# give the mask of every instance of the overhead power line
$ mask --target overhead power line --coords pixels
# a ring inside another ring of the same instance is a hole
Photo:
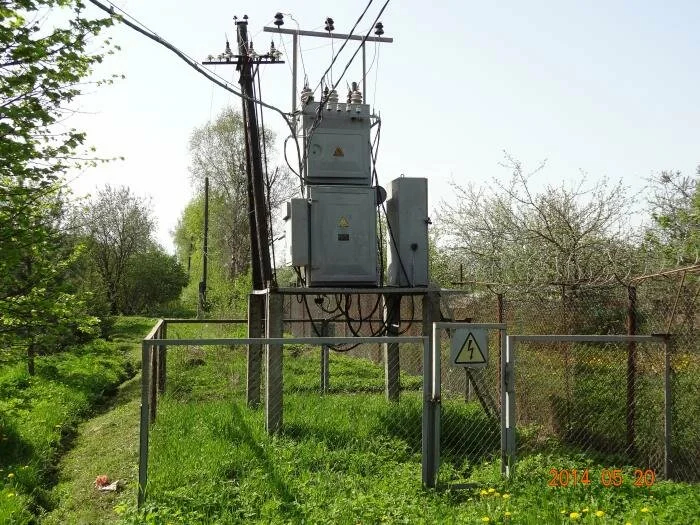
[[[230,86],[227,81],[215,73],[202,66],[195,60],[166,40],[159,36],[133,17],[117,6],[110,2],[108,6],[97,0],[88,0],[94,5],[113,16],[117,16],[121,22],[150,39],[160,44],[174,53],[192,68],[212,82],[240,98],[249,100],[261,106],[272,110],[281,115],[285,122],[292,132],[294,131],[293,125],[288,115],[280,109],[261,100],[249,97]],[[124,16],[115,13],[115,9],[124,14]],[[135,23],[124,17],[127,16],[137,22]]]

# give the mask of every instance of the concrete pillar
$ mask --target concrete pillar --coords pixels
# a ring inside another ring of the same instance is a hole
[[[321,348],[321,359],[320,394],[328,393],[330,376],[329,363],[329,357],[330,351],[329,346],[324,344]],[[335,327],[327,321],[323,321],[321,325],[321,330],[320,332],[321,336],[326,336],[333,337],[335,332]]]
[[[247,356],[247,365],[246,398],[248,407],[257,408],[260,404],[260,388],[262,356],[262,344],[255,344],[253,345],[248,345]],[[248,329],[247,333],[249,338],[259,338],[264,336],[264,325],[263,323],[265,304],[265,295],[249,294],[248,299]]]
[[[399,347],[399,343],[384,343],[383,347],[385,371],[385,394],[388,401],[398,401],[400,396],[400,368]],[[399,331],[401,308],[401,296],[394,294],[383,294],[384,310],[384,317],[386,325],[386,336],[397,336]]]
[[[276,434],[281,430],[283,418],[283,364],[282,345],[276,344],[265,344],[266,375],[265,394],[265,417],[266,429],[269,434]],[[266,322],[266,337],[283,337],[283,295],[270,291],[267,295]]]

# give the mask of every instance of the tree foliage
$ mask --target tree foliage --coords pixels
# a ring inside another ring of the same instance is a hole
[[[82,209],[77,219],[88,247],[89,259],[99,279],[93,287],[103,289],[112,314],[122,313],[129,314],[150,312],[159,305],[177,299],[182,289],[187,283],[187,276],[175,258],[168,256],[154,240],[155,222],[149,201],[135,194],[127,186],[115,187],[107,185]]]
[[[112,23],[111,19],[88,19],[83,16],[83,3],[73,0],[12,0],[0,3],[0,149],[0,341],[4,345],[27,345],[31,354],[36,348],[54,345],[72,332],[90,333],[96,320],[86,314],[83,301],[64,282],[79,247],[67,243],[62,221],[65,199],[60,187],[65,169],[85,158],[81,149],[86,135],[73,129],[64,132],[55,125],[70,113],[69,105],[80,92],[81,82],[90,74],[92,66],[103,59],[103,53],[89,50],[91,38]],[[48,24],[45,17],[53,7],[62,12]]]
[[[543,166],[528,175],[519,161],[507,156],[505,165],[512,173],[510,183],[481,187],[453,185],[456,198],[453,202],[444,202],[439,224],[447,246],[464,264],[466,277],[475,280],[538,286],[549,284],[572,287],[611,281],[618,274],[628,272],[629,227],[627,222],[630,202],[627,191],[620,183],[611,185],[605,181],[588,186],[584,177],[574,187],[547,185],[539,192],[534,191],[532,178]]]
[[[248,211],[248,189],[246,166],[244,123],[241,114],[229,108],[223,110],[216,120],[193,130],[189,144],[191,159],[190,171],[197,193],[183,212],[173,233],[179,261],[190,261],[191,279],[184,296],[188,304],[196,304],[198,293],[198,284],[202,274],[204,224],[204,181],[208,176],[210,184],[209,209],[208,266],[207,300],[216,310],[229,311],[237,301],[239,284],[249,282],[250,250]],[[269,209],[272,213],[295,192],[292,178],[287,170],[270,167],[266,190],[270,203]],[[274,135],[266,131],[265,136],[265,148],[269,156],[273,154]]]
[[[651,179],[651,195],[649,199],[654,225],[649,231],[647,238],[652,248],[660,254],[663,264],[673,266],[684,266],[700,263],[700,166],[698,166],[694,177],[684,175],[679,171],[663,171]]]

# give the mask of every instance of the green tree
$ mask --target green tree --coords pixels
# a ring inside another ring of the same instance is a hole
[[[663,171],[651,179],[651,193],[649,199],[654,226],[648,231],[647,239],[652,248],[660,255],[662,264],[676,266],[685,266],[700,263],[700,166],[698,166],[694,177],[684,175],[679,171]]]
[[[125,314],[151,314],[160,312],[162,308],[176,302],[179,298],[183,288],[189,282],[185,270],[175,257],[164,252],[161,248],[154,245],[130,261],[125,273],[119,297],[119,311]]]
[[[178,298],[187,281],[187,275],[175,257],[169,256],[154,240],[155,222],[149,200],[134,194],[127,186],[113,187],[107,185],[86,205],[81,209],[76,220],[87,245],[90,264],[83,270],[88,277],[96,275],[99,279],[91,279],[91,287],[105,291],[111,314],[128,314],[153,312],[163,305]]]
[[[103,53],[89,50],[91,38],[112,23],[111,19],[92,20],[83,16],[83,3],[73,0],[11,0],[0,3],[0,157],[0,345],[5,348],[19,345],[27,347],[31,371],[34,351],[56,345],[71,332],[90,333],[96,320],[85,313],[84,302],[64,285],[65,277],[77,254],[76,249],[68,249],[62,227],[65,200],[60,188],[65,169],[85,159],[82,147],[86,135],[73,129],[65,131],[54,125],[70,113],[69,105],[80,92],[80,84],[91,72],[92,66],[103,59]],[[46,24],[45,16],[51,8],[59,9],[61,13]]]
[[[183,298],[187,305],[197,304],[199,282],[202,275],[204,199],[203,191],[205,178],[210,180],[209,214],[207,302],[215,309],[229,312],[238,302],[236,291],[241,287],[236,283],[249,281],[250,261],[250,248],[248,214],[248,192],[243,121],[240,113],[226,107],[216,120],[194,130],[189,143],[191,161],[190,170],[197,194],[186,207],[173,233],[179,261],[189,261],[190,283],[184,293]],[[275,168],[270,170],[270,177],[266,188],[272,213],[297,190],[287,170]],[[272,154],[274,138],[271,133],[265,132],[265,145],[268,155]]]

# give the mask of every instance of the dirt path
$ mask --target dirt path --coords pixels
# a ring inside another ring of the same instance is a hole
[[[120,520],[113,508],[121,502],[135,502],[137,477],[140,382],[140,373],[120,386],[116,395],[109,403],[105,412],[81,424],[72,448],[64,456],[58,466],[58,483],[52,491],[58,507],[40,520],[42,524],[92,524],[115,523]],[[118,493],[97,491],[94,485],[95,477],[103,474],[109,476],[110,480],[124,480],[125,488]]]

